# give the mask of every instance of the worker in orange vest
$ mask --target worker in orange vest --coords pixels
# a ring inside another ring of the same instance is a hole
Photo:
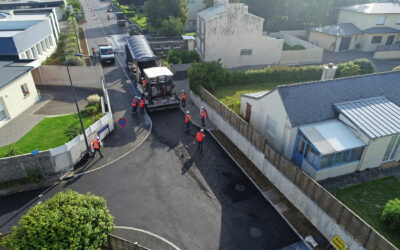
[[[201,117],[202,127],[205,127],[205,119],[207,119],[207,113],[204,107],[203,108],[202,106],[200,111]]]
[[[110,15],[108,13],[107,16],[108,22],[110,19]]]
[[[140,110],[141,114],[144,114],[144,110],[145,102],[143,99],[144,98],[139,97],[139,102]]]
[[[190,121],[191,117],[188,110],[187,112],[186,110],[185,121],[185,132],[189,132],[190,130]]]
[[[137,106],[139,105],[138,101],[137,97],[138,98],[136,95],[135,97],[132,101],[131,106],[132,104],[132,114],[136,114],[137,112]]]
[[[186,94],[184,90],[182,90],[181,99],[182,107],[185,107],[186,98]]]
[[[102,145],[102,143],[98,135],[96,139],[96,140],[92,142],[92,145],[91,145],[94,152],[93,157],[95,156],[96,152],[99,152],[101,158],[103,158],[103,156],[100,150],[100,149]]]
[[[198,144],[197,150],[200,150],[201,153],[203,150],[203,140],[205,136],[204,131],[204,129],[201,129],[196,135],[196,140]]]

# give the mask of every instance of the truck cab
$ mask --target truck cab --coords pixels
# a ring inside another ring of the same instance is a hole
[[[113,49],[112,46],[108,45],[99,45],[99,56],[102,64],[114,64],[115,62],[115,54]]]
[[[124,16],[124,13],[122,12],[116,12],[117,22],[118,25],[121,26],[125,26],[126,24],[126,20]]]

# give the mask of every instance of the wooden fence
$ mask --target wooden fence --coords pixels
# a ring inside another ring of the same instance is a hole
[[[323,210],[339,225],[343,228],[366,249],[383,249],[388,250],[397,248],[347,207],[309,176],[300,169],[294,163],[287,159],[269,144],[260,133],[253,129],[252,126],[232,111],[206,90],[203,87],[200,92],[201,98],[233,127],[238,131],[260,151],[264,153],[265,158],[272,164],[286,177]]]

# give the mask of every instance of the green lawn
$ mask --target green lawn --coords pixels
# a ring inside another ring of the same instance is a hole
[[[69,141],[68,137],[64,133],[65,129],[74,124],[78,125],[80,124],[79,119],[77,114],[72,114],[63,116],[46,118],[43,120],[16,142],[12,144],[6,146],[0,147],[0,157],[4,157],[11,149],[15,150],[17,154],[21,154],[28,153],[36,149],[42,150],[46,150],[60,146],[64,144]],[[93,122],[91,118],[82,116],[85,128],[89,127]]]
[[[228,107],[236,113],[239,114],[240,110],[240,95],[248,93],[272,90],[280,85],[289,84],[293,82],[282,82],[280,83],[263,83],[244,85],[239,85],[225,86],[218,88],[214,92],[213,90],[213,95]]]
[[[331,193],[335,196],[347,206],[373,227],[396,246],[400,249],[400,231],[396,232],[390,231],[387,225],[381,222],[380,217],[382,211],[387,201],[396,198],[400,198],[400,180],[392,176],[379,179],[362,184],[338,190],[335,190]]]

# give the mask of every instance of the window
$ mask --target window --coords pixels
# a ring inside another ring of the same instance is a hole
[[[266,124],[266,129],[267,133],[273,137],[275,137],[276,133],[276,129],[277,125],[276,121],[271,118],[271,117],[267,115]]]
[[[378,17],[376,24],[379,25],[384,25],[386,17],[384,16],[380,16],[382,17]]]
[[[40,43],[36,44],[36,48],[38,52],[38,54],[40,54],[41,56],[42,52],[40,48],[39,44]]]
[[[37,54],[34,46],[33,48],[32,46],[31,50],[32,54],[32,58],[37,58]]]
[[[25,54],[27,59],[31,59],[31,55],[29,50],[28,50],[24,52],[26,53]]]
[[[374,44],[380,44],[382,40],[382,36],[373,36],[371,43]]]
[[[249,55],[250,57],[252,54],[252,49],[241,49],[240,55],[243,56]]]
[[[49,49],[50,47],[50,45],[47,37],[44,41],[45,41],[46,48]]]
[[[52,36],[49,36],[49,41],[51,46],[53,46],[53,41]]]
[[[46,47],[44,41],[44,40],[40,42],[42,51],[45,52],[46,51]]]
[[[26,83],[22,85],[21,84],[21,89],[24,96],[25,97],[27,97],[29,94],[29,90]]]

